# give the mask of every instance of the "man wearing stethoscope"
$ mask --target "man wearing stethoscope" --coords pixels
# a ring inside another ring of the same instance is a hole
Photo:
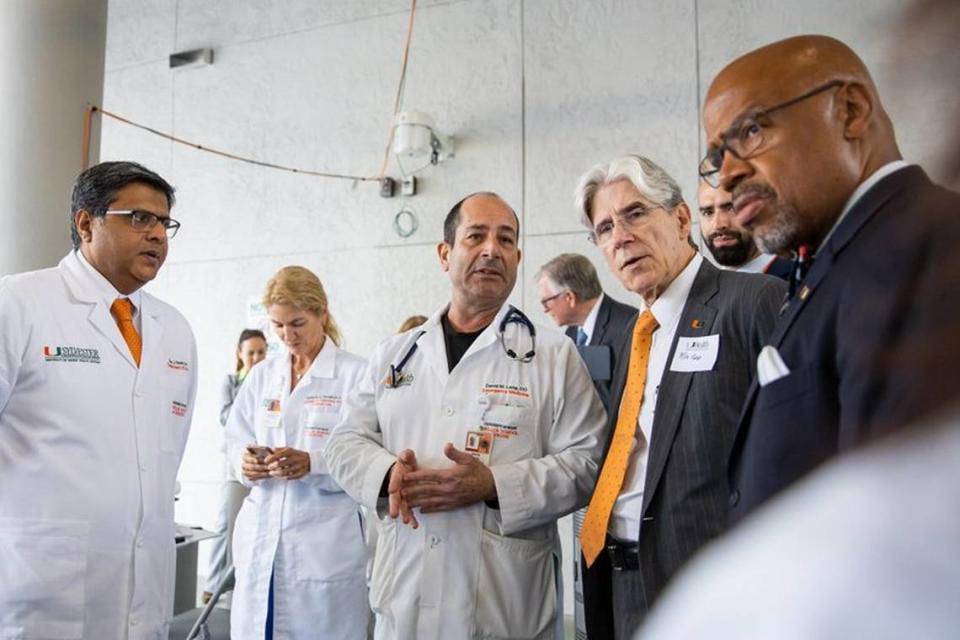
[[[451,639],[485,637],[562,638],[560,551],[555,519],[584,504],[595,481],[605,414],[587,371],[572,342],[556,330],[535,326],[521,311],[505,303],[514,286],[519,259],[517,214],[495,193],[477,193],[456,204],[445,219],[443,242],[438,245],[439,262],[453,284],[451,301],[419,327],[377,346],[363,379],[347,397],[341,421],[328,442],[326,454],[331,475],[352,497],[382,518],[370,592],[379,638]]]

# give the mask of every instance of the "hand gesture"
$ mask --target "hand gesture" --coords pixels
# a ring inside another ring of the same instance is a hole
[[[456,464],[446,469],[423,469],[405,474],[403,481],[402,496],[409,508],[419,507],[422,513],[446,511],[473,504],[485,500],[492,500],[497,498],[495,482],[491,470],[471,454],[457,449],[449,441],[444,447],[444,454]]]

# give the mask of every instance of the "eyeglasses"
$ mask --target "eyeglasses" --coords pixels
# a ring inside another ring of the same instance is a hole
[[[563,295],[569,291],[568,289],[565,289],[551,296],[541,299],[540,302],[544,310],[547,310],[549,303]]]
[[[649,213],[657,209],[668,210],[660,205],[647,206],[637,203],[628,208],[625,212],[619,213],[609,220],[605,220],[596,225],[588,235],[588,239],[602,249],[612,241],[616,219],[625,230],[634,231],[642,225]]]
[[[699,165],[699,176],[714,188],[719,187],[719,174],[726,150],[735,157],[744,161],[757,152],[764,142],[763,132],[766,125],[763,121],[773,112],[784,109],[833,88],[841,86],[845,83],[840,80],[833,80],[797,97],[765,109],[745,114],[737,120],[720,136],[721,144],[715,148],[709,149]]]
[[[127,216],[133,229],[139,231],[145,232],[153,229],[156,224],[160,223],[164,228],[168,239],[175,237],[181,225],[180,222],[168,217],[162,217],[148,211],[142,210],[107,210],[104,215],[110,215]]]

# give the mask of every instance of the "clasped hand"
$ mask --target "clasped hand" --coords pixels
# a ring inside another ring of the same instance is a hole
[[[285,480],[296,480],[306,475],[310,470],[310,457],[307,452],[287,447],[276,448],[271,454],[264,458],[262,462],[248,451],[244,451],[242,469],[245,477],[253,481],[268,478],[275,478]]]
[[[420,525],[412,510],[417,507],[424,513],[447,511],[497,497],[494,478],[489,468],[469,453],[459,450],[449,442],[444,445],[444,455],[456,464],[442,469],[418,468],[415,453],[409,449],[402,451],[391,469],[388,486],[389,504],[389,515],[393,518],[401,517],[402,521],[416,529]]]

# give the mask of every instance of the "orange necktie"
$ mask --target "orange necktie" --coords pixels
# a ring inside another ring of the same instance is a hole
[[[110,310],[116,321],[121,334],[127,344],[131,354],[138,367],[140,365],[142,349],[142,343],[141,338],[133,322],[133,305],[129,299],[125,298],[118,298],[112,304]]]
[[[653,333],[659,325],[648,309],[639,316],[634,327],[626,387],[621,399],[618,417],[613,437],[596,486],[583,522],[580,535],[581,547],[588,567],[592,565],[604,547],[609,520],[615,503],[623,483],[634,438],[643,397]]]

